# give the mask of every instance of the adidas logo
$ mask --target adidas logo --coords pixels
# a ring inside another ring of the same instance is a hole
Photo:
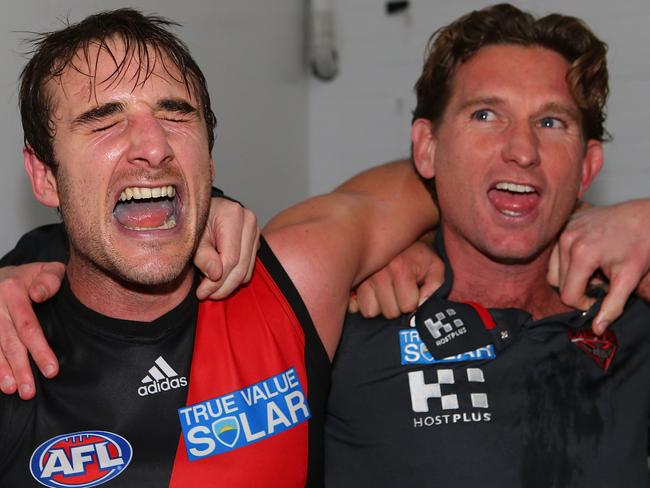
[[[141,381],[142,385],[137,390],[140,396],[145,396],[183,387],[187,386],[187,379],[184,377],[179,377],[177,373],[160,355],[154,362],[154,366],[149,369],[146,376]]]

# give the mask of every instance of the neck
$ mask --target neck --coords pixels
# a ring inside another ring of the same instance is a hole
[[[443,234],[447,254],[454,276],[450,299],[457,301],[476,301],[489,308],[518,308],[529,313],[536,319],[570,310],[561,300],[555,289],[551,287],[546,278],[550,256],[554,243],[550,243],[546,248],[529,260],[513,262],[500,262],[484,254],[467,241]]]
[[[77,299],[87,307],[103,315],[114,318],[143,322],[150,322],[160,317],[180,304],[191,290],[194,274],[194,268],[189,264],[179,277],[172,282],[158,285],[142,285],[125,282],[96,267],[71,253],[70,260],[67,266],[66,272],[70,287]]]

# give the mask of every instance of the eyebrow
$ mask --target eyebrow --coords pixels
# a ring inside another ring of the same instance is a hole
[[[181,99],[173,98],[166,98],[158,101],[156,105],[157,109],[171,112],[175,112],[185,114],[193,114],[198,115],[198,111],[195,107],[185,100]]]
[[[576,121],[579,121],[581,117],[580,111],[576,109],[563,103],[555,102],[548,102],[541,107],[539,111],[540,114],[546,112],[551,112],[563,114],[571,118]]]
[[[476,97],[465,101],[459,106],[458,111],[461,112],[471,107],[478,106],[494,106],[499,105],[504,103],[504,99],[497,97]]]
[[[120,102],[108,102],[88,110],[74,118],[72,122],[72,126],[79,126],[102,120],[113,115],[124,111],[126,107],[124,103]],[[156,104],[156,109],[169,112],[175,112],[183,114],[191,114],[198,115],[198,110],[188,102],[182,99],[170,98],[160,99]]]
[[[117,113],[124,111],[125,107],[123,103],[119,102],[109,102],[88,110],[73,119],[72,124],[73,126],[77,126],[86,124],[103,119]]]

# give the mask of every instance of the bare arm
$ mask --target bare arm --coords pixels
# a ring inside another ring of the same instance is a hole
[[[646,300],[650,300],[650,199],[630,201],[607,207],[593,207],[583,204],[569,222],[554,251],[549,266],[549,282],[559,288],[563,301],[574,308],[587,309],[595,300],[586,296],[587,285],[595,271],[600,270],[609,280],[609,292],[593,324],[594,330],[598,334],[619,317],[630,294],[635,291],[637,295]],[[389,317],[414,310],[418,301],[429,295],[442,278],[441,262],[424,245],[408,249],[391,261],[389,265],[376,273],[358,286],[356,299],[352,302],[353,311],[359,310],[366,318],[382,314]]]
[[[427,191],[408,160],[402,160],[371,169],[353,178],[329,194],[307,200],[281,213],[269,222],[263,232],[303,298],[329,355],[333,357],[340,335],[350,289],[372,273],[382,267],[426,230],[437,223],[438,213]]]

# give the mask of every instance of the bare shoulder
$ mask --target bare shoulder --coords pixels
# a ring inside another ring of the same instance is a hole
[[[350,179],[331,193],[306,200],[280,213],[268,223],[264,230],[266,239],[303,298],[328,353],[332,356],[338,343],[350,289],[368,276],[388,263],[391,259],[414,241],[437,220],[437,211],[428,193],[408,161],[403,160],[372,168]]]
[[[314,206],[313,212],[308,219],[297,218],[302,209],[294,207],[282,213],[268,224],[263,232],[269,245],[296,287],[308,310],[328,354],[332,358],[337,346],[347,305],[349,292],[358,272],[362,251],[359,241],[354,236],[356,230],[350,220],[336,218],[337,206],[330,202],[325,205],[329,210],[329,216],[316,209],[320,204],[320,197],[301,203],[300,206]]]

